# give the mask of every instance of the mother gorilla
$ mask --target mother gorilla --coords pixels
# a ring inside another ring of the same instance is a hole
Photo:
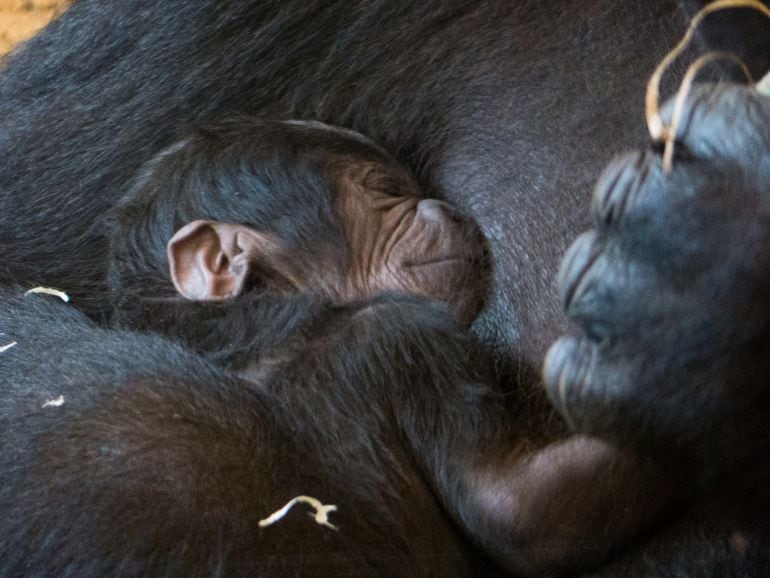
[[[632,0],[551,1],[367,0],[308,2],[300,0],[197,0],[77,0],[66,13],[5,60],[0,80],[0,279],[62,287],[92,316],[106,316],[105,255],[109,233],[102,219],[141,164],[191,126],[233,111],[283,118],[315,119],[358,130],[380,144],[416,173],[425,191],[444,198],[475,218],[487,237],[496,274],[487,305],[473,330],[498,356],[501,381],[518,391],[511,412],[537,448],[563,436],[567,427],[553,415],[536,375],[548,345],[567,327],[554,283],[559,261],[570,239],[589,225],[588,198],[593,182],[610,155],[643,141],[642,97],[647,76],[678,38],[701,1],[676,0],[642,3]],[[713,16],[699,35],[701,46],[735,50],[758,75],[770,66],[770,35],[763,22],[744,11]],[[699,545],[712,552],[715,538],[673,528],[690,546],[659,553],[669,534],[652,544],[661,574],[700,556]],[[716,69],[719,79],[730,72]]]

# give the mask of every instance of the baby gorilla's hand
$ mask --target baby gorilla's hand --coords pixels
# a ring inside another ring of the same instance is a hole
[[[659,153],[632,153],[613,162],[599,181],[594,196],[595,228],[576,240],[563,260],[559,281],[565,311],[581,330],[578,336],[560,338],[549,351],[544,371],[550,398],[576,431],[595,434],[623,443],[633,443],[695,469],[702,475],[714,467],[725,469],[750,458],[760,439],[767,439],[766,426],[770,412],[770,170],[770,100],[749,87],[721,86],[700,88],[688,101],[679,131],[673,172],[664,174]]]

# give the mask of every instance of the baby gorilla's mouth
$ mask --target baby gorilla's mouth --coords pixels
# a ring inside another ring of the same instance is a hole
[[[471,322],[481,309],[485,292],[486,272],[481,251],[476,251],[472,245],[460,249],[456,247],[446,252],[416,255],[402,261],[399,266],[404,275],[400,280],[401,289],[409,293],[417,294],[446,303],[454,313],[459,321],[464,324]]]

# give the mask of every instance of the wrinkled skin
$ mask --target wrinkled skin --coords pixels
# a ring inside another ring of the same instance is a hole
[[[766,458],[770,440],[766,427],[770,418],[770,164],[770,99],[745,86],[702,87],[690,98],[678,137],[678,155],[670,175],[663,174],[660,154],[649,152],[627,154],[612,163],[597,184],[593,205],[595,226],[572,245],[562,264],[559,283],[566,312],[580,330],[577,335],[559,339],[550,350],[544,367],[550,398],[575,431],[593,434],[652,454],[681,480],[696,501],[710,503],[732,529],[733,550],[752,563],[747,570],[751,576],[770,562],[768,537],[770,469]]]
[[[407,173],[384,156],[379,162],[350,158],[337,158],[331,157],[320,164],[330,182],[329,190],[319,187],[317,194],[332,197],[319,202],[320,206],[331,205],[336,218],[324,223],[331,238],[316,237],[313,253],[305,253],[285,238],[279,226],[267,222],[261,227],[199,219],[182,226],[168,242],[167,254],[174,286],[183,297],[200,301],[226,301],[251,290],[260,289],[286,294],[314,294],[338,304],[364,299],[388,292],[417,295],[444,302],[460,320],[469,323],[476,315],[484,297],[488,267],[484,255],[484,242],[478,228],[446,203],[435,199],[421,199],[417,187]],[[297,141],[314,133],[335,134],[330,126],[296,129],[296,123],[254,123],[254,132],[284,126],[287,133],[295,132]],[[185,145],[173,145],[168,157],[188,154]],[[375,146],[361,138],[361,147],[368,147],[383,155]],[[249,158],[247,150],[243,162],[259,163],[259,157]],[[349,138],[349,131],[339,131],[338,138]],[[307,207],[295,207],[294,212],[307,212]],[[344,165],[338,175],[333,165]],[[248,189],[238,194],[253,194]]]
[[[390,292],[418,295],[446,302],[461,319],[472,320],[482,299],[486,276],[483,239],[477,227],[445,202],[424,198],[412,177],[379,147],[358,133],[317,122],[239,120],[261,136],[260,150],[291,146],[299,158],[318,167],[317,178],[329,181],[315,193],[330,197],[316,200],[320,207],[333,206],[335,218],[323,224],[335,230],[327,239],[318,234],[314,254],[302,254],[272,222],[259,227],[199,219],[180,228],[168,242],[168,257],[176,291],[191,300],[216,301],[231,299],[243,293],[245,285],[287,293],[314,293],[339,304]],[[230,141],[208,137],[213,157],[198,162],[223,162],[236,146]],[[167,159],[189,155],[191,139],[183,139],[158,156]],[[259,166],[260,156],[256,148],[241,153],[243,166]],[[332,147],[345,142],[349,152],[334,154]],[[369,158],[359,151],[360,158],[350,152],[357,147],[369,153]],[[306,206],[290,207],[295,212],[309,212]],[[319,209],[316,219],[322,219],[327,211]],[[197,141],[207,140],[203,133],[197,134]],[[235,194],[254,194],[248,188]],[[283,134],[274,144],[271,135]],[[326,140],[329,151],[318,146]],[[269,183],[269,173],[262,178]]]
[[[477,230],[448,204],[434,199],[419,199],[417,189],[395,190],[386,172],[373,168],[352,181],[337,198],[337,206],[349,245],[352,249],[346,280],[339,292],[347,298],[366,297],[389,291],[405,292],[440,300],[451,305],[460,318],[471,321],[478,312],[479,299],[474,303],[468,299],[474,294],[483,298],[485,286],[485,267],[482,238]],[[384,181],[385,186],[377,184]]]
[[[250,292],[288,296],[305,294],[339,305],[388,293],[416,295],[445,303],[457,319],[468,325],[477,314],[485,296],[489,271],[482,234],[473,222],[442,201],[423,198],[412,176],[382,149],[359,134],[320,123],[289,122],[240,117],[201,128],[160,153],[141,170],[133,191],[116,214],[113,242],[113,299],[117,302],[183,297],[192,302],[227,302]],[[150,328],[148,324],[127,322],[133,328]],[[121,297],[128,290],[135,292],[132,298]],[[169,272],[175,295],[170,295]],[[166,251],[155,250],[165,244]]]

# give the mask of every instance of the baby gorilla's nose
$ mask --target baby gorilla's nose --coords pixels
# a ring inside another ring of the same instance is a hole
[[[420,201],[417,206],[417,215],[422,219],[427,222],[442,226],[455,224],[459,223],[463,220],[454,208],[450,205],[444,202],[434,199],[426,199]]]

